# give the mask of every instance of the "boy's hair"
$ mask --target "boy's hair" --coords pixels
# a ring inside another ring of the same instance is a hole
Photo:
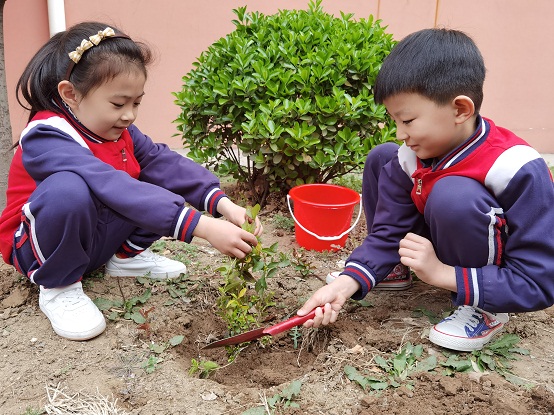
[[[114,27],[115,37],[107,38],[84,52],[76,65],[69,56],[69,53],[76,50],[83,40],[104,30],[108,25],[97,22],[83,22],[53,36],[32,58],[23,72],[16,86],[17,100],[22,107],[30,111],[29,121],[38,111],[47,110],[60,112],[54,100],[60,101],[57,88],[59,82],[63,80],[68,76],[69,80],[84,97],[94,88],[122,73],[138,70],[147,75],[146,68],[152,59],[152,53],[146,45],[133,41]],[[29,107],[22,103],[21,97],[28,103]],[[75,65],[71,70],[69,65]]]
[[[374,97],[376,102],[381,104],[387,98],[400,93],[417,93],[440,105],[446,104],[459,95],[466,95],[474,101],[476,115],[479,111],[483,98],[483,87],[486,71],[482,55],[476,45],[470,37],[461,31],[435,28],[436,29],[426,29],[410,34],[395,45],[391,52],[385,59],[376,80],[374,88]]]

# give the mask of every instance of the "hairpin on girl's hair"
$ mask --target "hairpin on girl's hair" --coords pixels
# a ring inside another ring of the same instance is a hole
[[[68,54],[71,60],[76,64],[80,61],[83,53],[87,50],[97,45],[106,38],[115,36],[115,32],[111,27],[107,27],[102,31],[100,31],[95,35],[90,36],[89,39],[83,39],[80,45],[73,51]]]
[[[102,41],[109,38],[121,38],[130,39],[127,35],[123,34],[116,34],[114,30],[110,27],[106,27],[104,30],[100,31],[96,34],[89,37],[89,39],[83,39],[80,45],[73,51],[68,54],[71,61],[67,69],[64,79],[68,80],[75,66],[80,60],[84,52],[89,49],[98,45]]]

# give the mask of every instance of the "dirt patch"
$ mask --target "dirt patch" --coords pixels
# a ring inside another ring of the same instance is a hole
[[[517,346],[531,352],[512,363],[516,382],[509,382],[495,372],[447,373],[439,366],[433,371],[419,373],[398,381],[398,385],[379,391],[364,390],[345,375],[345,366],[351,366],[366,376],[383,377],[375,361],[376,357],[388,358],[397,354],[405,344],[423,345],[424,356],[443,354],[427,340],[430,314],[439,315],[451,309],[449,294],[416,281],[411,289],[399,293],[373,291],[363,303],[349,302],[335,326],[317,330],[300,329],[295,338],[290,331],[276,336],[266,345],[256,342],[242,350],[234,362],[229,363],[225,348],[201,350],[210,340],[223,336],[226,326],[216,313],[215,303],[221,278],[216,270],[226,259],[203,241],[196,240],[191,246],[168,241],[166,254],[187,261],[189,276],[175,285],[106,277],[100,272],[86,278],[85,290],[91,298],[132,299],[149,289],[152,294],[143,306],[148,311],[148,330],[141,329],[137,323],[122,318],[110,319],[105,333],[91,341],[79,343],[65,340],[54,334],[46,318],[38,309],[38,290],[6,264],[0,264],[0,346],[2,350],[0,388],[0,413],[5,415],[40,414],[48,403],[47,387],[62,389],[68,394],[80,392],[109,398],[122,413],[142,415],[159,414],[238,414],[284,395],[283,391],[294,381],[301,381],[300,391],[293,401],[299,406],[285,408],[286,399],[275,409],[257,413],[346,415],[393,414],[553,414],[554,407],[554,308],[532,313],[512,315],[505,332],[516,334],[522,339]],[[334,269],[363,238],[366,229],[362,223],[350,236],[346,248],[341,252],[328,253],[302,252],[304,263],[313,267],[313,276],[303,277],[292,267],[283,268],[269,283],[269,289],[275,293],[276,306],[271,309],[271,325],[293,315],[309,294],[323,284],[322,277]],[[262,237],[264,247],[278,241],[279,251],[290,256],[297,246],[293,232],[278,228],[270,206],[262,216],[265,231]],[[221,368],[205,380],[189,374],[192,360],[216,362]],[[184,335],[183,342],[173,347],[167,345],[171,338]]]

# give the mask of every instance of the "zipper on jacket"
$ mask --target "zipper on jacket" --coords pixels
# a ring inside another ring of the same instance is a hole
[[[422,193],[422,179],[420,178],[418,178],[417,181],[416,194],[419,195]]]
[[[127,171],[127,165],[126,167],[127,158],[125,149],[124,147],[121,151],[123,166],[124,171]]]

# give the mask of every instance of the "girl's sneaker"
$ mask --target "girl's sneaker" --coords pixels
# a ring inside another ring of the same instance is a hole
[[[174,278],[187,271],[186,267],[183,263],[163,257],[154,253],[147,249],[133,257],[125,258],[120,258],[115,255],[107,262],[105,268],[108,275],[119,277],[129,277],[146,276],[155,279],[161,279]]]
[[[508,314],[504,313],[495,313],[486,312],[480,309],[469,306],[460,306],[454,313],[437,324],[432,327],[429,334],[429,340],[438,345],[450,349],[460,351],[472,351],[482,349],[496,334],[502,330],[504,324],[508,322],[509,318]]]
[[[106,326],[104,316],[92,301],[83,291],[81,281],[65,287],[47,289],[40,285],[39,302],[39,307],[48,318],[55,332],[59,335],[70,340],[80,341],[90,339],[99,335],[105,330]]]
[[[411,287],[412,283],[412,279],[411,274],[409,268],[402,264],[398,264],[388,276],[382,281],[374,287],[374,290],[381,290],[398,291],[405,290]],[[326,281],[328,284],[338,277],[341,273],[339,271],[335,271],[328,274],[326,278]]]

